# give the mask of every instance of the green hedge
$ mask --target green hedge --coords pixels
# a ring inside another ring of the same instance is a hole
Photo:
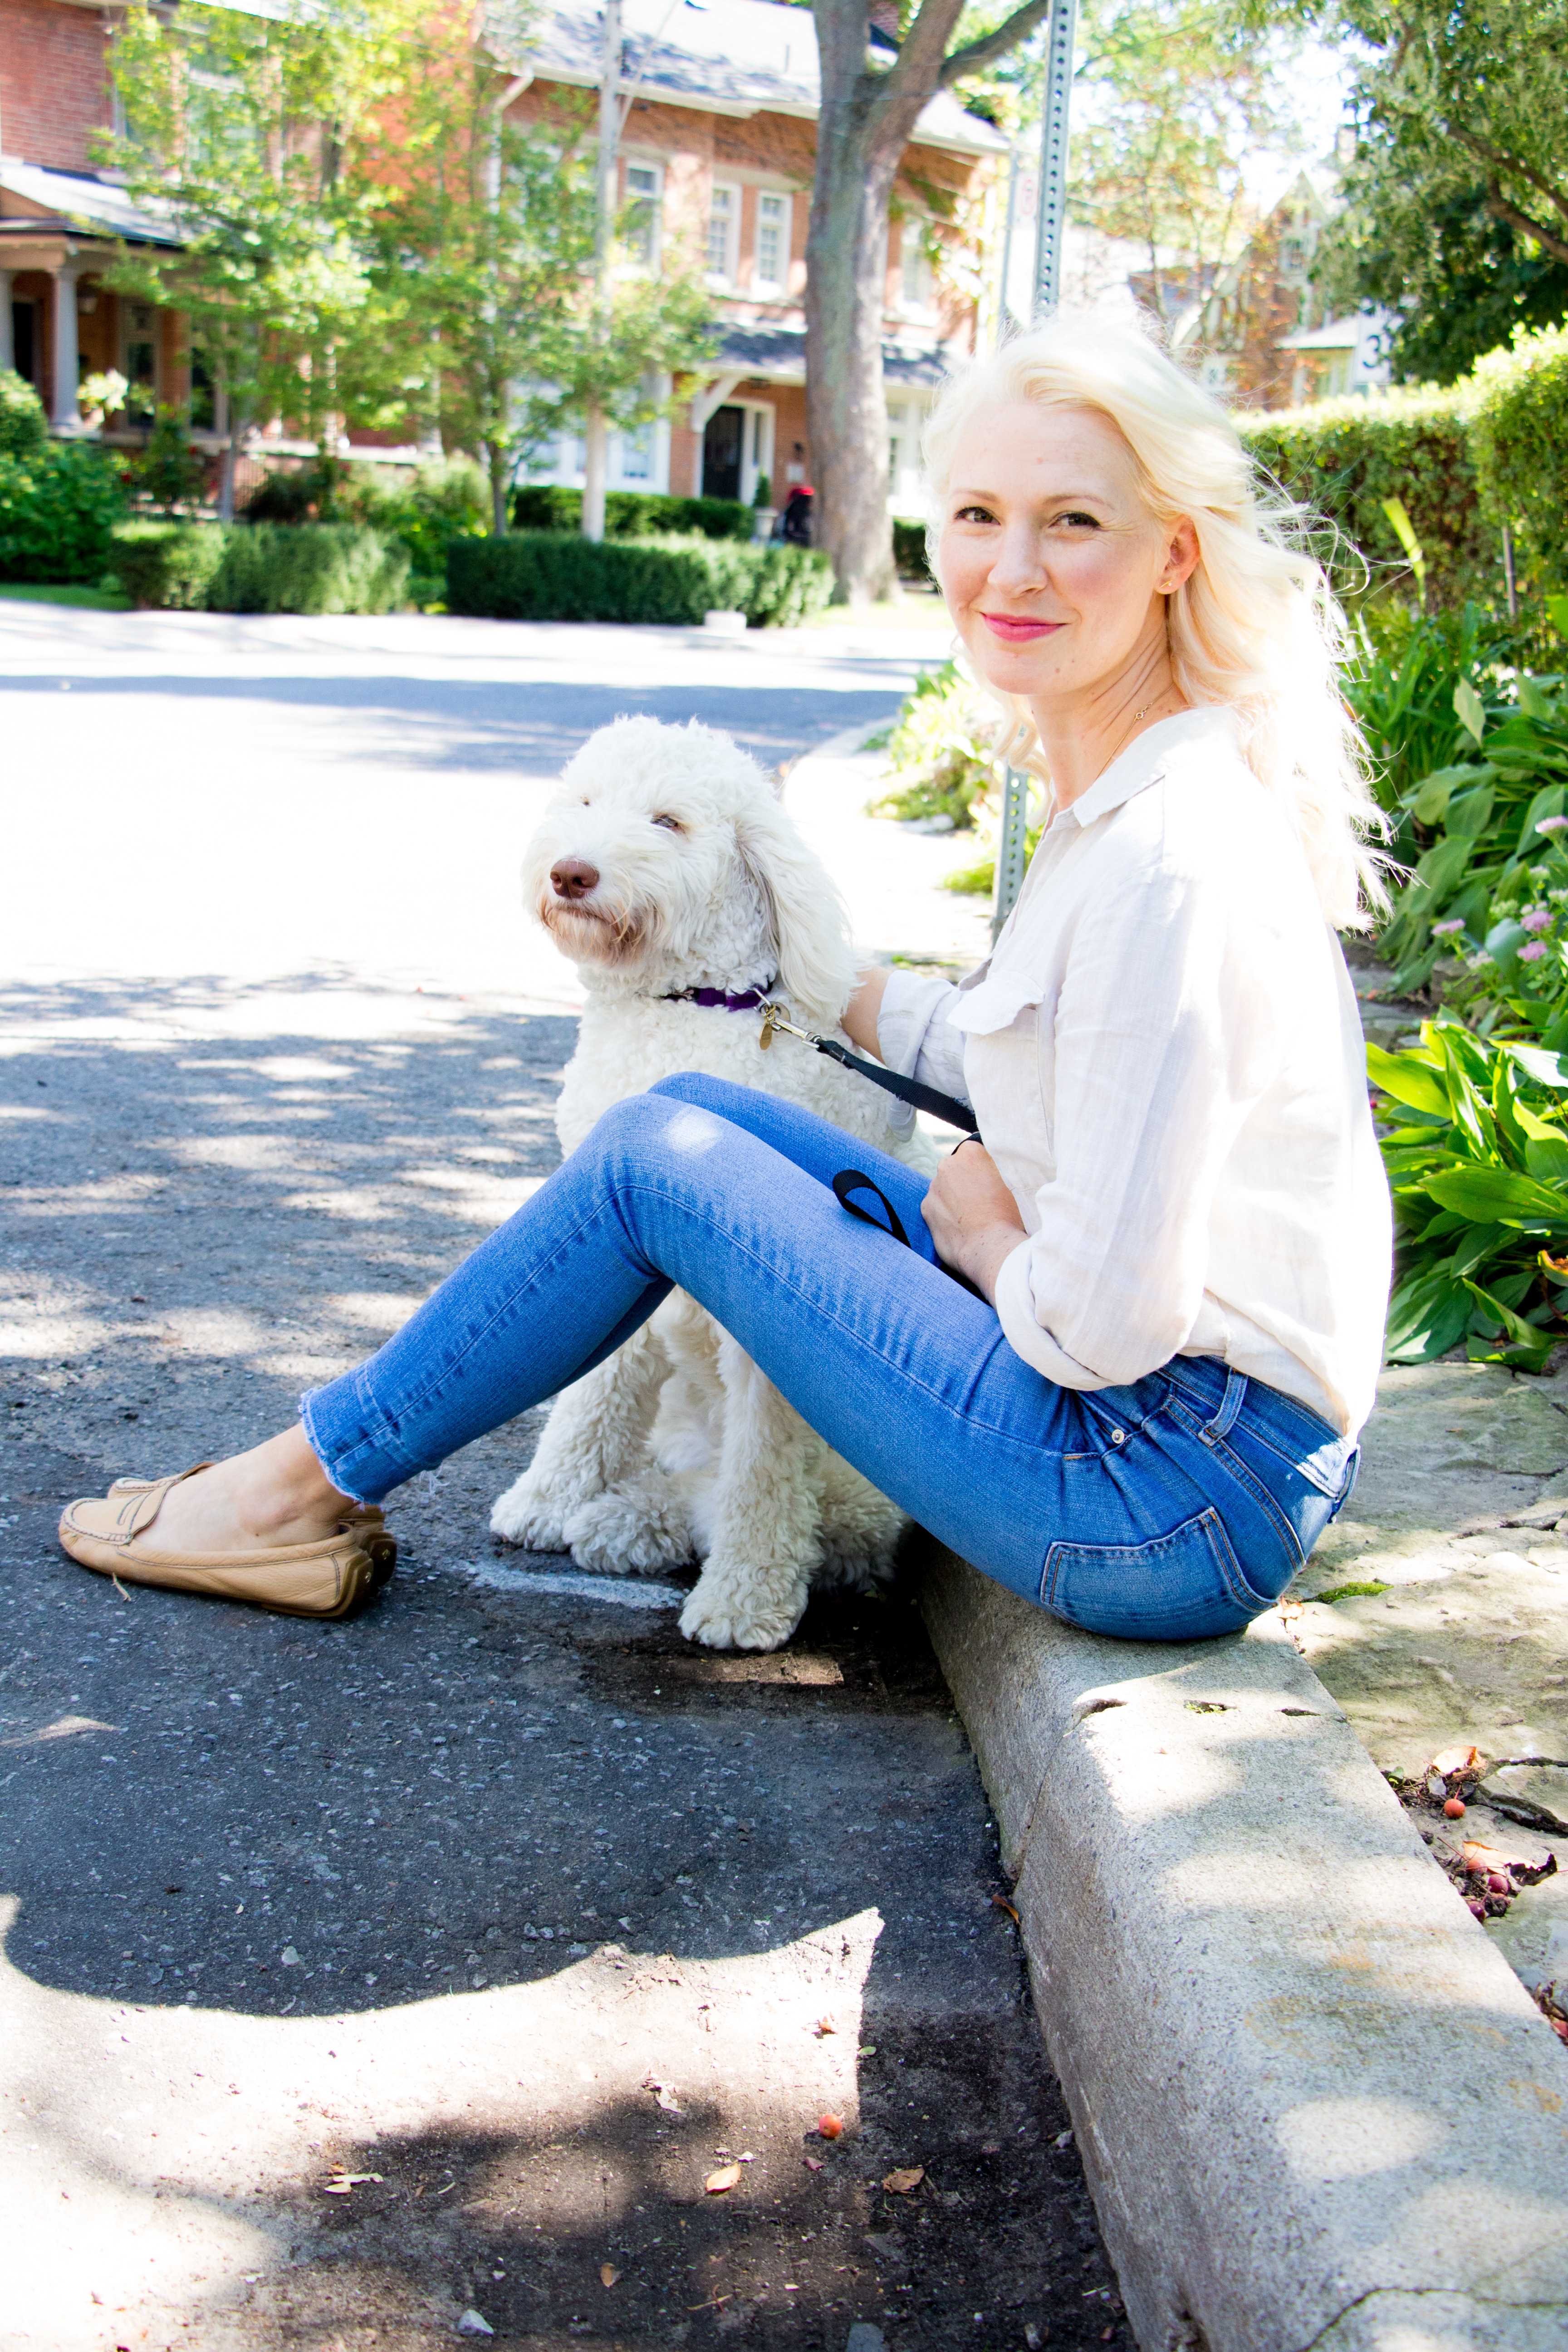
[[[1460,386],[1450,392],[1400,393],[1327,401],[1300,410],[1237,416],[1236,422],[1253,457],[1295,498],[1338,527],[1339,542],[1320,547],[1340,593],[1352,600],[1396,582],[1402,594],[1414,593],[1408,560],[1383,501],[1402,500],[1425,559],[1426,602],[1438,609],[1460,608],[1468,598],[1493,604],[1504,594],[1500,533],[1483,509],[1469,425],[1470,395]]]
[[[111,555],[113,572],[123,592],[142,608],[318,614],[387,612],[403,604],[409,576],[408,550],[362,526],[306,524],[283,526],[132,521],[115,532]]]
[[[395,610],[405,600],[410,567],[409,551],[362,525],[307,524],[241,526],[230,532],[206,595],[207,609],[239,613],[375,614]]]
[[[1561,328],[1518,339],[1511,351],[1491,353],[1479,362],[1473,375],[1475,410],[1472,437],[1478,470],[1487,507],[1498,522],[1508,522],[1518,534],[1532,586],[1547,592],[1568,590],[1568,331]]]
[[[931,582],[933,577],[929,566],[925,523],[895,517],[891,522],[896,571],[901,580]]]
[[[742,610],[752,626],[789,625],[826,606],[832,586],[831,567],[819,552],[780,544],[745,546],[693,537],[593,542],[565,533],[533,531],[454,541],[447,552],[447,606],[453,613],[510,619],[700,625],[707,609]]]
[[[121,591],[140,609],[205,610],[208,593],[231,533],[220,525],[133,520],[115,530],[110,563]]]
[[[679,498],[650,493],[609,492],[605,500],[605,535],[617,540],[674,534],[698,534],[714,540],[750,542],[753,535],[754,509],[740,501],[703,498]],[[514,530],[581,531],[582,490],[553,485],[521,485],[513,493],[510,518]]]
[[[0,370],[0,457],[21,457],[43,447],[47,438],[47,425],[42,403],[35,388],[13,370]]]
[[[125,505],[118,467],[91,445],[57,442],[28,447],[16,456],[0,456],[0,578],[33,582],[96,582],[106,569],[113,528]]]

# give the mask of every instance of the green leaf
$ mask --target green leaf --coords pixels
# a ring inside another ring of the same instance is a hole
[[[1540,836],[1535,830],[1541,818],[1564,814],[1565,793],[1563,785],[1547,785],[1538,791],[1529,805],[1522,822],[1515,855],[1522,858],[1531,855],[1539,857],[1551,836]]]
[[[1558,1192],[1531,1179],[1500,1169],[1477,1166],[1455,1169],[1429,1180],[1426,1190],[1441,1206],[1456,1210],[1475,1223],[1493,1223],[1531,1230],[1568,1233],[1568,1193]]]
[[[1464,679],[1455,686],[1453,697],[1454,709],[1461,724],[1479,745],[1485,731],[1485,712],[1478,691],[1469,680]]]
[[[1410,1054],[1394,1055],[1370,1042],[1366,1048],[1366,1064],[1370,1080],[1383,1092],[1417,1110],[1437,1115],[1447,1120],[1452,1115],[1448,1095],[1440,1073],[1427,1060]]]
[[[1498,1048],[1510,1056],[1537,1082],[1561,1091],[1568,1091],[1568,1073],[1564,1072],[1559,1053],[1506,1041]]]
[[[1485,1315],[1500,1326],[1507,1342],[1500,1347],[1474,1335],[1467,1343],[1467,1353],[1472,1360],[1501,1363],[1515,1369],[1538,1373],[1542,1370],[1560,1336],[1523,1319],[1494,1295],[1468,1280],[1465,1286]]]
[[[1531,1175],[1542,1181],[1568,1186],[1568,1139],[1559,1133],[1531,1138],[1525,1143],[1524,1155],[1526,1168]]]
[[[1494,787],[1489,782],[1459,794],[1449,801],[1447,816],[1447,830],[1450,835],[1468,837],[1472,842],[1483,833],[1490,821],[1495,797]]]
[[[1390,1301],[1384,1354],[1390,1362],[1415,1362],[1428,1360],[1446,1352],[1463,1337],[1472,1311],[1472,1301],[1464,1286],[1439,1275],[1410,1278],[1397,1286]]]
[[[1559,635],[1568,638],[1568,594],[1555,593],[1547,594],[1543,600],[1549,617]]]
[[[1461,878],[1474,849],[1474,842],[1468,835],[1457,834],[1446,837],[1420,857],[1414,871],[1413,885],[1428,894],[1416,901],[1422,915],[1434,914]]]
[[[1556,702],[1542,681],[1531,676],[1521,675],[1517,682],[1521,708],[1528,717],[1541,720],[1550,720],[1556,716]]]
[[[1469,763],[1439,768],[1426,777],[1413,791],[1405,794],[1402,803],[1421,824],[1434,825],[1443,818],[1451,794],[1458,789],[1490,780],[1495,772],[1489,765]]]

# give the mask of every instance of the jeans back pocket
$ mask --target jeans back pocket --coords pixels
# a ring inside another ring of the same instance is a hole
[[[1270,1604],[1270,1597],[1255,1591],[1242,1575],[1218,1511],[1209,1507],[1166,1535],[1133,1546],[1054,1543],[1047,1553],[1040,1584],[1041,1605],[1084,1630],[1118,1638],[1168,1641],[1201,1639],[1241,1629]]]

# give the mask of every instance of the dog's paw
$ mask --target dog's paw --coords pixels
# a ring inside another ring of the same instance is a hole
[[[563,1551],[568,1549],[564,1528],[566,1518],[574,1507],[581,1507],[580,1499],[552,1488],[542,1481],[535,1481],[531,1472],[525,1472],[493,1505],[489,1524],[491,1533],[508,1541],[537,1551]]]
[[[786,1642],[799,1622],[807,1601],[807,1582],[804,1574],[785,1580],[738,1576],[709,1566],[695,1586],[679,1617],[680,1631],[689,1639],[716,1649],[772,1651]]]
[[[812,1575],[813,1589],[870,1593],[892,1580],[896,1553],[903,1530],[910,1523],[905,1515],[889,1507],[873,1525],[862,1517],[837,1526],[825,1523],[820,1531],[821,1558]]]
[[[677,1496],[661,1499],[644,1493],[640,1487],[607,1491],[570,1511],[563,1523],[564,1540],[577,1564],[586,1569],[616,1574],[687,1565],[696,1557],[689,1521]]]

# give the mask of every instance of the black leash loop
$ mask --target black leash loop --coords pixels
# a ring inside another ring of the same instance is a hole
[[[894,1206],[878,1185],[862,1171],[847,1169],[836,1172],[831,1181],[832,1188],[841,1205],[854,1217],[886,1234],[906,1247],[913,1247]],[[885,1225],[869,1211],[857,1204],[850,1195],[859,1190],[872,1194],[886,1213],[888,1222]]]

